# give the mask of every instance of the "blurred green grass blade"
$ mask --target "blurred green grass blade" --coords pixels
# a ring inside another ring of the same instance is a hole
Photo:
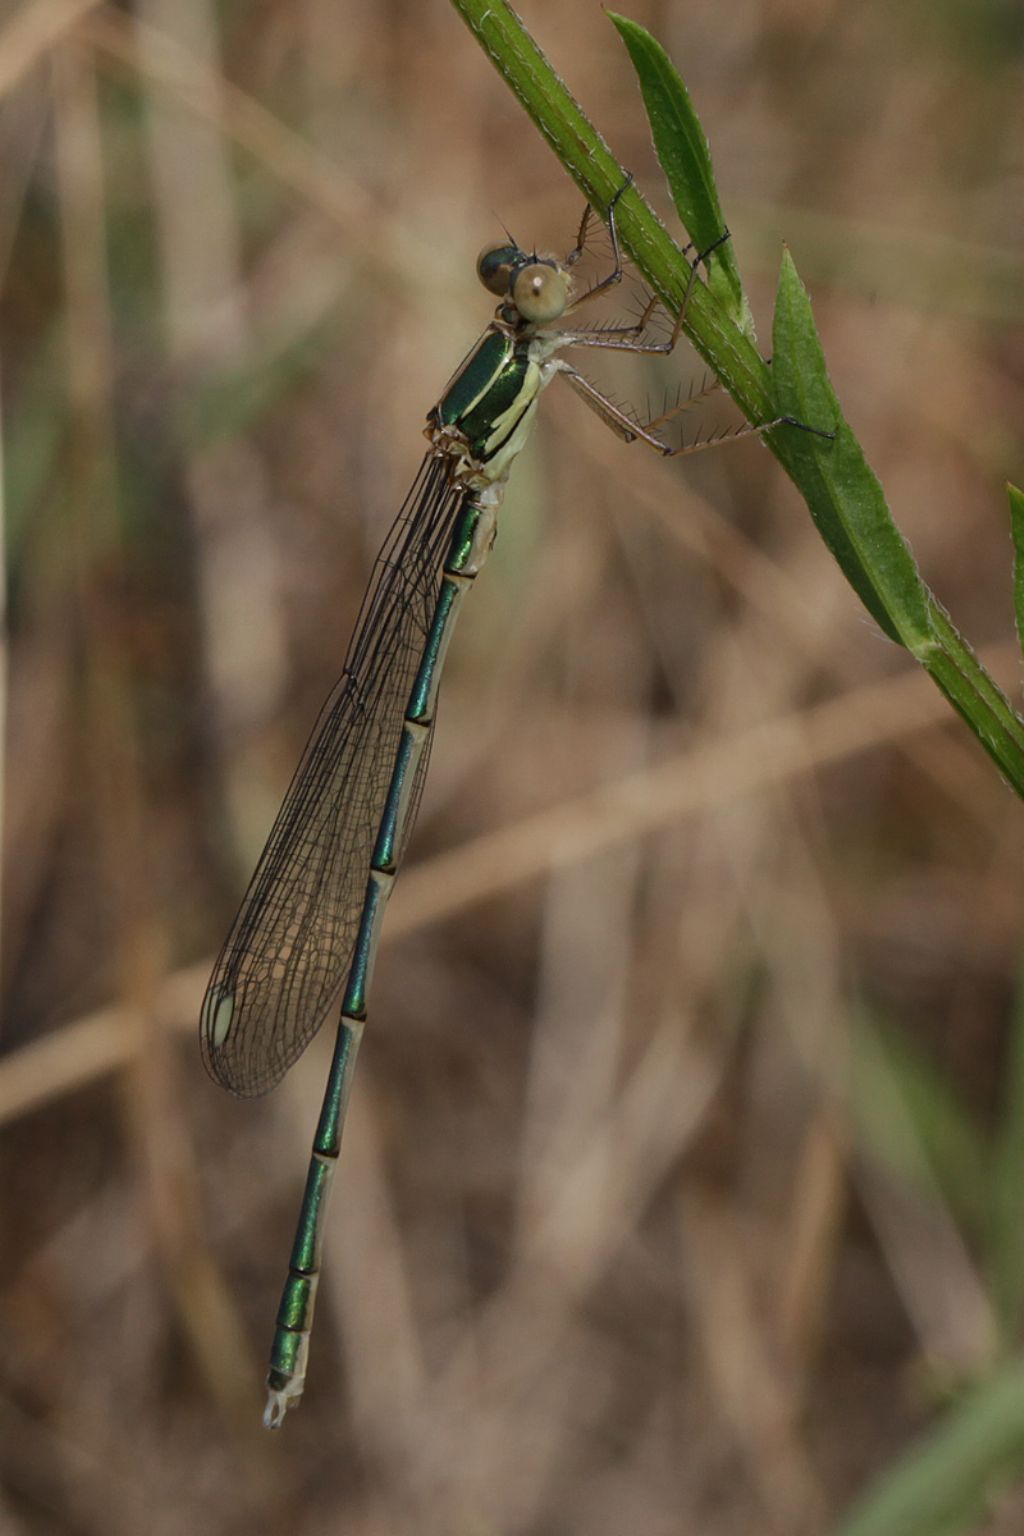
[[[1010,482],[1007,487],[1010,509],[1011,527],[1014,555],[1014,581],[1013,586],[1016,627],[1021,648],[1024,653],[1024,493]]]
[[[1019,1340],[1024,1312],[1024,1214],[1022,1210],[1022,1189],[1024,1185],[1024,967],[1020,967],[1004,1067],[1002,1099],[994,1146],[991,1238],[989,1260],[991,1288],[997,1316],[1005,1343],[1009,1347]]]
[[[978,1531],[978,1521],[993,1496],[1024,1471],[1024,1365],[1016,1362],[973,1388],[861,1498],[854,1510],[834,1527],[832,1536],[965,1536]]]
[[[927,1195],[936,1187],[973,1237],[986,1234],[991,1207],[991,1161],[985,1139],[945,1076],[904,1034],[862,1016],[854,1026],[851,1082],[852,1110],[859,1140],[870,1154]]]
[[[54,505],[68,423],[68,403],[62,392],[54,387],[54,380],[60,377],[61,357],[65,342],[61,323],[54,320],[22,368],[18,391],[7,409],[4,456],[4,483],[6,503],[5,536],[7,561],[12,582],[18,581],[24,548],[38,527],[39,514]]]
[[[625,43],[638,78],[657,156],[667,179],[679,217],[698,252],[706,250],[723,235],[726,226],[717,191],[708,142],[688,92],[665,50],[644,27],[612,12],[607,13]],[[709,261],[709,287],[735,324],[746,334],[754,335],[753,318],[743,288],[732,241],[725,242]]]
[[[773,332],[773,375],[778,412],[820,429],[837,431],[835,442],[827,443],[807,433],[784,427],[786,453],[802,468],[801,482],[816,526],[865,606],[888,634],[914,650],[932,641],[925,591],[905,541],[892,520],[881,487],[844,418],[829,379],[808,296],[787,250],[781,265]]]

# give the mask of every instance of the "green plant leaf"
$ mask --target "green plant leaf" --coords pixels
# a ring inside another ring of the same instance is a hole
[[[879,483],[841,412],[829,380],[808,297],[787,251],[783,257],[775,316],[773,372],[778,412],[815,426],[833,425],[837,435],[833,445],[817,443],[812,434],[787,429],[784,440],[775,432],[775,449],[802,490],[816,524],[854,589],[886,632],[908,648],[932,676],[1018,793],[1024,795],[1024,724],[954,626],[944,608],[922,582],[907,545],[891,517]]]
[[[708,249],[725,233],[726,225],[717,191],[708,142],[685,85],[662,46],[642,26],[610,11],[609,17],[625,43],[638,78],[657,156],[667,179],[679,217],[699,253]],[[711,291],[741,331],[753,336],[755,324],[744,292],[732,240],[721,245],[707,261]]]
[[[816,525],[861,600],[886,632],[915,652],[933,642],[925,592],[908,547],[891,518],[881,487],[844,418],[829,379],[808,296],[787,250],[782,259],[773,332],[773,376],[778,413],[823,430],[836,431],[834,443],[790,427],[779,429],[776,441],[783,442],[786,459],[800,466],[800,481]]]

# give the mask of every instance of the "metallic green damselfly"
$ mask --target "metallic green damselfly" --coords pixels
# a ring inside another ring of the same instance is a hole
[[[273,1429],[302,1397],[321,1257],[327,1196],[338,1157],[353,1069],[367,1014],[367,996],[384,910],[412,829],[424,782],[444,659],[460,605],[491,550],[508,475],[529,434],[541,394],[554,379],[562,377],[624,442],[642,441],[666,456],[698,452],[719,439],[670,447],[656,432],[692,398],[651,422],[640,422],[607,398],[560,355],[566,349],[587,347],[664,354],[675,347],[699,267],[712,253],[695,257],[677,319],[666,341],[644,339],[658,301],[651,299],[634,325],[569,329],[561,322],[619,282],[622,272],[614,209],[628,181],[607,210],[614,268],[582,293],[575,293],[573,270],[584,252],[592,211],[586,207],[574,248],[562,259],[525,253],[511,238],[480,253],[477,270],[483,285],[500,300],[494,318],[427,417],[428,453],[378,558],[339,683],[322,711],[215,967],[202,1008],[200,1031],[205,1064],[218,1083],[240,1095],[256,1095],[274,1087],[340,1003],[338,1031],[272,1348],[264,1423]],[[780,417],[730,434],[760,432],[793,418]]]

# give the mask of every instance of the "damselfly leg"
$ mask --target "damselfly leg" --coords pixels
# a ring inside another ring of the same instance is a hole
[[[576,393],[623,442],[641,441],[665,457],[686,456],[762,434],[784,424],[829,440],[835,435],[785,414],[675,446],[664,442],[657,430],[703,401],[722,386],[716,378],[657,416],[643,421],[620,406],[562,358],[557,369]],[[657,341],[645,339],[645,332],[657,310],[664,307],[658,295],[651,295],[636,321],[628,325],[608,326],[598,329],[560,330],[560,345],[567,348],[582,347],[644,355],[672,355],[680,339],[700,268],[731,236],[727,229],[692,260],[686,287],[668,339]],[[630,176],[608,204],[607,223],[612,246],[613,270],[569,305],[564,313],[568,316],[621,281],[624,274],[616,218],[617,203],[632,183]],[[575,246],[565,260],[566,267],[576,264],[583,252],[593,208],[586,204]],[[694,249],[692,243],[683,249],[684,256]]]

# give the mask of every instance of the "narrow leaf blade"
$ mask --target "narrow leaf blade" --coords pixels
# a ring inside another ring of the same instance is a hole
[[[880,485],[842,414],[830,381],[807,294],[787,250],[782,259],[773,332],[773,377],[778,413],[821,430],[835,430],[832,443],[788,425],[778,428],[774,441],[795,468],[816,525],[859,597],[886,633],[918,654],[934,644],[925,591],[908,547],[892,519]]]
[[[680,218],[699,253],[711,247],[726,230],[713,173],[708,141],[685,86],[664,49],[646,29],[620,15],[608,13],[628,49],[639,82],[658,159],[665,174]],[[736,325],[748,335],[753,335],[753,320],[744,291],[732,242],[726,240],[709,260],[709,287]]]
[[[1024,1367],[1016,1362],[979,1384],[916,1446],[911,1448],[865,1495],[852,1513],[836,1527],[833,1536],[949,1536],[976,1532],[982,1510],[996,1492],[1024,1470]]]

